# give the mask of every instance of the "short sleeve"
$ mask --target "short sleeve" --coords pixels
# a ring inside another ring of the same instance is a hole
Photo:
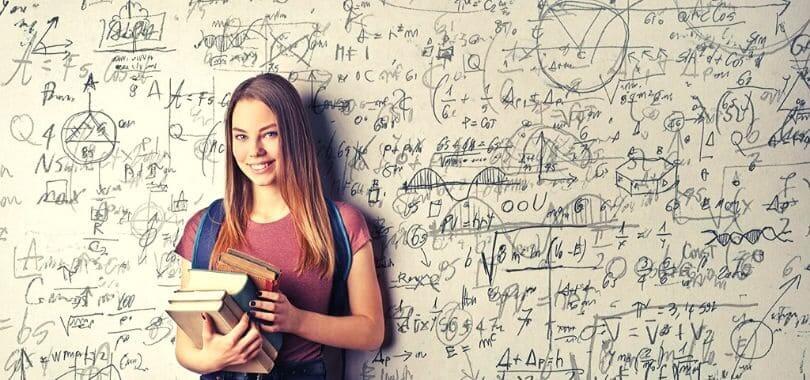
[[[194,242],[198,226],[202,217],[204,214],[205,208],[196,212],[187,222],[182,235],[174,251],[190,262],[193,255]]]
[[[353,255],[355,253],[361,248],[370,240],[370,233],[364,216],[360,211],[350,204],[343,202],[335,202],[341,215],[348,234]]]

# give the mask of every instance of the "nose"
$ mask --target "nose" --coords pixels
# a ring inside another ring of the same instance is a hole
[[[266,154],[266,151],[260,140],[257,140],[253,147],[252,151],[250,152],[250,156],[253,157],[257,157],[262,156]]]

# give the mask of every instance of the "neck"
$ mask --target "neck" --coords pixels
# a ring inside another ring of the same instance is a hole
[[[284,200],[277,186],[253,186],[253,208],[250,217],[255,222],[270,222],[283,218],[289,211],[288,206]]]

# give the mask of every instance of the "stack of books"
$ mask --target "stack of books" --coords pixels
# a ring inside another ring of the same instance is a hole
[[[170,296],[166,312],[193,342],[197,348],[202,348],[202,326],[201,313],[208,313],[219,333],[226,334],[237,324],[244,313],[250,310],[249,302],[257,297],[257,290],[277,290],[280,270],[234,249],[229,249],[219,257],[214,266],[215,270],[190,269],[185,287],[176,291]],[[224,370],[240,372],[269,373],[272,369],[282,342],[282,333],[261,332],[264,338],[262,350],[254,359],[246,363],[225,368]]]
[[[278,283],[281,272],[278,268],[270,264],[257,259],[243,252],[230,248],[226,252],[219,256],[213,267],[219,271],[240,273],[244,273],[248,275],[260,289],[275,291]]]

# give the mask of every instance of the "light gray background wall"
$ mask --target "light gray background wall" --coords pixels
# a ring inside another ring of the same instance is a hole
[[[323,170],[331,194],[363,210],[371,227],[386,310],[387,340],[381,352],[352,352],[349,377],[375,379],[719,379],[806,378],[810,313],[807,297],[810,172],[808,168],[808,3],[804,1],[402,1],[39,1],[4,0],[0,6],[0,287],[0,369],[5,379],[195,378],[174,362],[174,326],[161,309],[179,280],[173,250],[187,218],[223,192],[223,113],[231,89],[246,77],[268,70],[287,76],[302,93],[318,136]]]

